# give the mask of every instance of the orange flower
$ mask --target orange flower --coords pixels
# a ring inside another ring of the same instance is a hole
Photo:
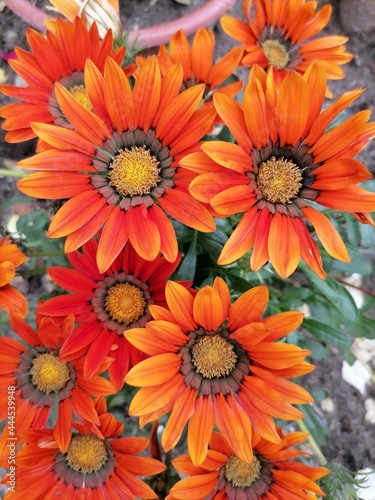
[[[276,83],[280,84],[283,78],[291,71],[296,71],[303,74],[314,60],[320,60],[327,72],[327,78],[336,80],[344,78],[344,72],[340,66],[352,60],[352,55],[345,52],[344,44],[349,38],[341,36],[328,36],[312,39],[328,24],[332,11],[332,5],[326,4],[316,13],[317,2],[302,0],[254,0],[255,14],[253,19],[251,14],[252,0],[244,0],[242,8],[247,23],[228,16],[221,18],[222,28],[228,35],[242,43],[246,51],[241,63],[248,68],[257,64],[264,68],[273,67]]]
[[[2,367],[0,378],[0,387],[5,393],[10,385],[15,389],[16,425],[17,432],[26,428],[46,426],[53,407],[57,403],[58,415],[53,435],[62,451],[66,451],[69,444],[72,427],[72,414],[85,421],[100,425],[91,395],[97,396],[113,394],[115,390],[112,383],[97,375],[107,369],[111,360],[105,359],[89,379],[83,376],[84,358],[60,360],[60,349],[73,332],[74,324],[74,316],[68,316],[62,322],[61,326],[57,326],[50,318],[37,317],[37,332],[19,317],[11,316],[11,326],[27,345],[10,338],[0,338],[0,363]],[[8,427],[4,428],[0,443],[0,455],[4,452],[4,448],[7,443]],[[7,417],[7,402],[4,397],[0,409],[0,420]]]
[[[85,83],[90,101],[97,114],[83,108],[62,85],[56,84],[55,91],[59,107],[77,131],[40,123],[32,125],[35,133],[54,148],[19,163],[24,167],[42,170],[21,180],[18,185],[21,191],[37,198],[58,199],[70,198],[57,213],[51,223],[48,234],[52,237],[66,236],[65,251],[70,253],[89,240],[104,225],[99,241],[97,260],[100,273],[104,272],[112,263],[129,239],[141,258],[154,261],[161,251],[169,262],[174,262],[177,257],[177,242],[173,226],[166,213],[188,226],[207,233],[215,229],[215,223],[208,210],[188,193],[188,184],[194,175],[179,166],[180,159],[194,148],[203,135],[211,128],[216,114],[214,109],[198,108],[205,87],[199,84],[179,94],[182,82],[182,68],[176,65],[162,78],[156,59],[153,55],[141,69],[133,90],[122,69],[111,58],[107,59],[104,79],[91,61],[86,62]]]
[[[53,123],[64,127],[71,128],[70,123],[60,108],[54,90],[54,83],[58,82],[69,91],[73,98],[88,109],[93,109],[86,91],[83,72],[86,60],[90,58],[102,73],[105,61],[109,55],[120,64],[125,54],[125,48],[120,48],[112,52],[113,40],[110,30],[101,42],[95,22],[88,31],[82,19],[76,18],[73,23],[58,18],[55,24],[55,32],[48,31],[46,37],[34,30],[27,29],[26,34],[32,53],[27,52],[20,48],[15,49],[17,59],[8,61],[12,68],[27,83],[27,87],[19,87],[11,85],[0,85],[0,91],[5,95],[19,99],[25,102],[7,104],[0,109],[0,116],[5,118],[2,128],[8,131],[6,135],[6,141],[16,143],[35,138],[35,134],[29,122]]]
[[[214,64],[213,60],[215,45],[215,36],[211,29],[200,28],[195,35],[191,47],[190,47],[188,39],[182,29],[176,32],[172,37],[170,41],[170,52],[164,44],[159,48],[158,61],[162,74],[166,74],[174,63],[181,63],[183,68],[183,79],[182,90],[190,87],[196,84],[202,83],[206,85],[205,91],[203,97],[205,101],[211,98],[214,91],[219,90],[224,94],[235,96],[242,88],[244,82],[240,81],[225,85],[224,82],[234,71],[238,66],[242,57],[243,49],[238,47],[231,50],[222,58]],[[145,58],[137,57],[137,63],[141,65],[145,62]]]
[[[165,471],[165,465],[155,459],[137,455],[145,450],[148,445],[148,439],[141,437],[119,437],[124,429],[123,424],[107,411],[106,404],[103,398],[99,398],[96,403],[96,411],[98,412],[100,429],[77,422],[72,423],[75,430],[70,434],[67,451],[62,453],[51,429],[32,429],[21,431],[21,436],[28,444],[17,452],[17,480],[16,492],[9,492],[4,499],[21,500],[25,498],[29,500],[40,500],[56,498],[89,500],[96,499],[124,499],[128,500],[145,499],[156,499],[157,495],[142,481],[137,476],[149,476]],[[6,485],[7,476],[1,482]],[[2,466],[9,467],[4,462]]]
[[[16,244],[11,243],[9,239],[5,237],[0,239],[0,308],[8,312],[12,311],[23,317],[27,316],[28,308],[28,304],[26,298],[9,283],[15,276],[15,269],[26,260],[26,256],[18,249]]]
[[[279,275],[285,278],[294,272],[301,258],[321,277],[325,277],[319,250],[306,227],[305,220],[312,224],[325,249],[333,257],[348,263],[349,256],[340,235],[326,216],[315,207],[319,204],[324,207],[351,212],[370,212],[375,210],[375,195],[355,185],[372,177],[364,166],[353,158],[375,134],[375,123],[367,123],[371,111],[361,111],[334,128],[327,129],[337,115],[361,94],[361,89],[343,95],[321,113],[325,90],[324,68],[315,62],[303,77],[296,73],[289,73],[277,91],[270,71],[268,75],[257,66],[252,69],[244,95],[244,107],[228,96],[218,93],[214,95],[214,102],[219,114],[234,136],[238,144],[219,142],[207,142],[202,145],[202,151],[188,156],[181,162],[183,166],[201,174],[192,181],[189,191],[201,202],[210,203],[214,210],[224,216],[244,212],[241,220],[224,247],[218,261],[222,265],[231,263],[253,248],[250,263],[252,270],[257,271],[269,260]]]
[[[205,500],[234,500],[238,499],[255,500],[317,499],[317,495],[325,494],[314,481],[328,474],[329,470],[322,467],[311,467],[303,463],[292,461],[296,457],[307,453],[289,448],[306,439],[308,435],[302,432],[294,432],[284,435],[281,429],[276,428],[281,440],[278,444],[268,442],[255,433],[251,437],[251,445],[254,451],[254,458],[252,463],[246,463],[236,457],[232,446],[223,439],[222,435],[216,432],[213,433],[207,457],[200,467],[195,467],[188,455],[183,455],[173,460],[173,464],[177,470],[188,476],[175,484],[165,500]]]
[[[51,267],[47,271],[51,278],[61,287],[74,293],[55,297],[38,306],[38,311],[43,314],[57,318],[69,314],[74,314],[77,321],[82,322],[66,341],[60,353],[62,359],[70,359],[81,355],[85,351],[84,375],[90,378],[108,354],[114,361],[109,368],[109,376],[117,391],[122,389],[124,378],[130,367],[136,364],[146,356],[130,344],[123,335],[124,331],[136,327],[143,327],[151,318],[149,307],[153,304],[165,306],[165,283],[178,266],[181,259],[181,254],[174,264],[166,262],[165,258],[159,257],[150,262],[140,258],[129,243],[105,273],[99,273],[96,263],[97,242],[93,238],[83,246],[83,254],[77,251],[66,255],[74,269],[59,267]]]
[[[130,415],[141,416],[141,425],[172,411],[162,436],[162,444],[166,452],[175,446],[188,420],[188,449],[194,464],[199,465],[205,460],[209,441],[215,424],[232,445],[235,453],[243,461],[252,461],[252,451],[249,441],[253,427],[260,435],[274,442],[280,442],[272,416],[287,419],[298,419],[304,415],[290,403],[305,403],[313,400],[304,389],[285,379],[308,373],[313,367],[303,359],[311,352],[289,344],[274,342],[297,328],[302,320],[302,312],[287,312],[261,319],[268,302],[268,289],[264,286],[256,287],[246,292],[231,305],[229,290],[222,278],[216,278],[213,285],[202,288],[195,296],[181,285],[171,281],[166,285],[166,299],[170,311],[156,306],[149,307],[154,320],[147,323],[146,327],[129,330],[123,333],[131,343],[151,356],[131,369],[124,380],[129,384],[142,387],[132,400],[129,410]]]

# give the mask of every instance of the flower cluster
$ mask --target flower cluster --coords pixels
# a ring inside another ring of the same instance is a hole
[[[328,4],[317,12],[314,1],[243,0],[244,21],[225,16],[221,20],[223,31],[241,43],[215,61],[215,34],[201,27],[190,42],[182,28],[153,56],[138,56],[129,64],[122,37],[118,1],[50,1],[68,20],[49,21],[46,35],[27,29],[30,52],[19,48],[10,64],[26,86],[1,85],[1,93],[19,100],[0,108],[7,141],[15,143],[37,138],[36,154],[19,162],[19,166],[32,172],[17,183],[20,191],[34,198],[60,201],[46,233],[49,238],[63,238],[67,265],[49,266],[46,272],[57,287],[54,295],[37,303],[35,329],[26,320],[27,300],[9,283],[26,257],[8,237],[0,240],[0,307],[10,315],[11,330],[22,339],[0,337],[0,386],[4,394],[9,386],[15,388],[17,459],[17,488],[5,497],[39,499],[60,496],[80,499],[159,498],[191,500],[316,498],[324,493],[316,483],[329,470],[293,460],[306,452],[292,448],[309,435],[294,430],[294,423],[305,416],[298,406],[314,401],[297,379],[315,368],[310,362],[311,350],[294,344],[288,337],[302,325],[303,313],[270,308],[268,286],[256,286],[239,276],[246,289],[238,290],[233,276],[226,279],[224,266],[244,267],[256,273],[266,268],[276,279],[271,295],[280,291],[283,281],[296,272],[301,260],[321,279],[327,278],[321,253],[344,262],[351,260],[345,242],[324,209],[351,214],[360,222],[375,225],[369,213],[375,211],[375,195],[357,185],[373,176],[354,156],[375,136],[375,123],[369,122],[370,111],[361,111],[332,127],[333,122],[363,91],[351,90],[324,108],[325,97],[332,95],[326,81],[344,77],[341,66],[352,58],[345,50],[346,37],[316,37],[328,22],[332,11]],[[121,414],[132,426],[138,416],[140,429],[129,429],[133,437],[126,437],[114,401],[122,394]],[[168,457],[184,439],[188,453],[174,458],[173,466],[186,477],[177,482]],[[133,436],[152,421],[151,458],[144,456],[149,440]],[[217,262],[199,262],[198,245],[217,251]],[[9,428],[5,427],[0,439],[0,464],[5,466]],[[240,67],[249,72],[245,82],[231,75]],[[281,420],[292,424],[288,434],[280,426]],[[8,416],[5,403],[0,405],[1,420]],[[163,452],[159,449],[158,425]],[[225,224],[227,236],[219,230]]]

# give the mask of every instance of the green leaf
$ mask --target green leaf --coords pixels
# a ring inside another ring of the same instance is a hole
[[[209,254],[212,259],[216,262],[228,238],[224,232],[220,231],[216,231],[211,233],[198,233],[198,242],[200,253],[203,251]]]
[[[303,271],[310,280],[314,288],[322,294],[341,314],[345,318],[351,322],[355,323],[358,319],[358,309],[352,297],[345,287],[328,276],[326,280],[319,278],[306,264],[302,263],[301,266]]]
[[[304,319],[302,326],[307,330],[317,339],[330,345],[333,344],[337,344],[350,345],[353,339],[349,334],[331,326],[325,323],[309,318]]]
[[[327,349],[319,342],[315,340],[303,338],[299,338],[298,346],[304,349],[308,349],[311,350],[311,358],[316,361],[321,360],[326,358],[327,354]]]
[[[176,273],[175,274],[174,279],[179,280],[193,280],[195,275],[196,270],[197,258],[197,233],[195,233],[195,237],[189,247],[188,251],[184,257]]]

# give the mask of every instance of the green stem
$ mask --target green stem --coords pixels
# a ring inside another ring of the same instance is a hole
[[[5,169],[0,169],[0,176],[13,177],[18,178],[22,178],[27,177],[28,174],[24,172],[20,171],[13,171]]]
[[[302,420],[299,420],[296,422],[301,431],[308,433],[307,441],[308,441],[313,451],[319,462],[324,467],[327,463],[327,461],[321,450],[319,446],[309,431],[306,425]]]

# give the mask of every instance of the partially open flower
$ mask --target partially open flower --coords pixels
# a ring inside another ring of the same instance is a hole
[[[182,455],[172,461],[177,470],[188,476],[175,484],[171,490],[166,500],[202,500],[206,499],[215,500],[260,500],[315,499],[325,494],[314,481],[328,474],[329,470],[322,467],[312,467],[300,462],[296,462],[292,458],[307,454],[301,450],[289,449],[307,438],[307,434],[302,432],[294,432],[284,435],[281,428],[277,428],[281,441],[277,444],[269,442],[254,433],[251,439],[251,445],[253,449],[253,461],[249,463],[244,462],[237,458],[231,445],[217,432],[213,433],[206,459],[199,467],[195,467],[188,455]]]

